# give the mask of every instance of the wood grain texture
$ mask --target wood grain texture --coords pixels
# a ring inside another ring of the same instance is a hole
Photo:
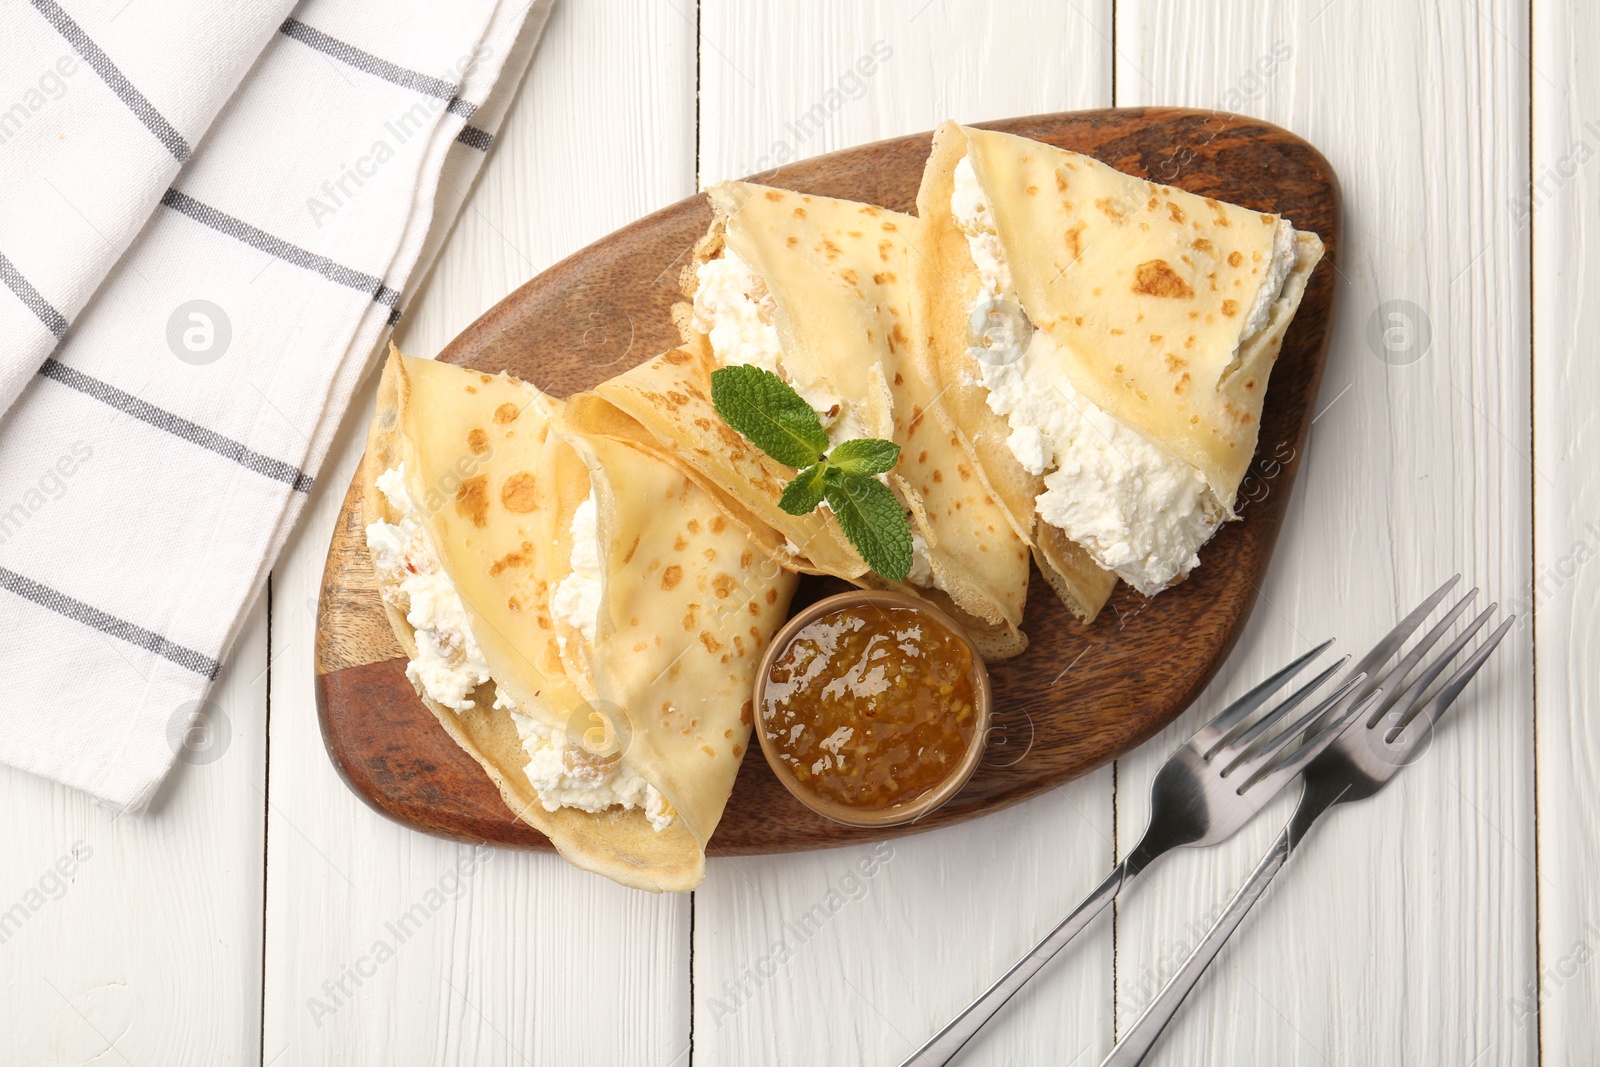
[[[1249,505],[1204,548],[1202,565],[1180,586],[1151,601],[1122,586],[1093,625],[1083,626],[1036,580],[1024,620],[1030,650],[993,668],[994,704],[1001,727],[1031,733],[1031,749],[1021,762],[983,765],[956,798],[922,820],[889,830],[844,827],[810,811],[785,790],[760,759],[746,760],[714,841],[720,853],[740,855],[824,847],[936,829],[1018,802],[1099,766],[1149,737],[1190,703],[1226,655],[1251,608],[1281,523],[1288,494],[1281,492]],[[1337,180],[1318,152],[1280,128],[1195,112],[1133,109],[1078,112],[992,123],[993,127],[1095,155],[1125,171],[1155,178],[1180,144],[1198,147],[1170,179],[1198,194],[1293,215],[1300,226],[1321,234],[1327,246],[1327,263],[1314,275],[1274,370],[1260,429],[1267,446],[1255,476],[1292,484],[1310,423],[1326,348],[1339,249]],[[330,755],[351,786],[383,812],[412,826],[458,838],[529,847],[544,839],[514,817],[471,759],[447,759],[443,732],[412,690],[392,634],[360,648],[355,634],[372,638],[384,612],[365,555],[354,485],[330,546],[327,611],[317,621],[324,672],[317,677],[318,705]],[[683,259],[710,222],[709,205],[696,196],[615,233],[528,282],[457,337],[438,358],[493,373],[508,371],[558,396],[581,390],[673,346],[677,335],[670,316]],[[806,160],[762,177],[771,184],[907,210],[914,201],[932,135],[920,134]],[[804,583],[799,602],[841,585],[818,581]]]
[[[1295,129],[1327,151],[1347,193],[1347,243],[1334,348],[1303,479],[1257,611],[1227,667],[1190,715],[1119,764],[1119,848],[1129,849],[1147,818],[1149,782],[1159,764],[1206,713],[1308,644],[1336,636],[1344,652],[1361,652],[1414,603],[1455,570],[1485,589],[1483,600],[1511,601],[1529,579],[1530,488],[1528,240],[1505,211],[1527,182],[1527,8],[1501,2],[1430,7],[1355,0],[1288,5],[1252,0],[1223,7],[1164,0],[1121,0],[1118,7],[1119,103],[1155,101],[1244,109]],[[1427,755],[1378,798],[1332,815],[1259,904],[1156,1050],[1165,1063],[1528,1063],[1536,1057],[1532,1028],[1515,1024],[1509,998],[1533,975],[1535,899],[1529,630],[1510,639],[1434,738]],[[1222,847],[1174,855],[1120,905],[1118,922],[1118,1022],[1129,1024],[1287,820],[1286,801]]]
[[[1600,89],[1591,47],[1600,36],[1600,10],[1581,0],[1533,4],[1533,190],[1507,205],[1518,234],[1533,234],[1534,260],[1534,437],[1535,567],[1515,600],[1530,615],[1537,654],[1537,827],[1539,945],[1538,973],[1512,988],[1509,1008],[1520,1037],[1536,1030],[1544,1062],[1556,1064],[1592,1061],[1600,1039],[1600,839],[1600,734],[1595,711],[1600,690],[1600,565],[1600,420],[1595,417],[1600,381],[1591,339],[1600,325],[1592,294],[1600,259]]]
[[[314,613],[325,556],[344,489],[360,455],[372,389],[363,387],[275,576],[265,986],[262,1062],[274,1064],[657,1064],[686,1063],[689,1040],[689,900],[627,891],[575,870],[553,855],[493,850],[480,862],[470,847],[413,833],[375,814],[346,788],[327,761],[317,723],[312,682]],[[558,3],[524,85],[427,285],[408,305],[398,340],[413,351],[432,353],[520,282],[612,229],[694,191],[694,24],[666,7],[642,11],[634,3]],[[378,942],[390,943],[394,956],[377,960]]]
[[[267,702],[267,606],[264,598],[247,613],[236,644],[202,714],[208,731],[195,734],[144,816],[123,816],[74,791],[9,768],[0,768],[0,988],[0,1064],[164,1063],[259,1064],[264,844],[264,773]]]

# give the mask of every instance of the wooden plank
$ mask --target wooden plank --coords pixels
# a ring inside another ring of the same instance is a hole
[[[1193,713],[1119,767],[1118,848],[1131,848],[1148,815],[1147,785],[1160,762],[1219,703],[1326,635],[1359,652],[1453,570],[1486,587],[1486,599],[1512,600],[1530,580],[1529,242],[1506,208],[1525,189],[1528,170],[1528,10],[1507,1],[1431,8],[1356,0],[1284,5],[1258,0],[1217,8],[1165,0],[1123,0],[1118,7],[1118,102],[1223,107],[1271,119],[1319,145],[1341,176],[1347,208],[1347,266],[1336,342],[1304,479],[1255,617],[1234,659]],[[1532,1027],[1517,1025],[1510,1000],[1534,974],[1533,772],[1530,629],[1511,639],[1418,763],[1378,799],[1334,814],[1274,886],[1169,1031],[1160,1053],[1167,1062],[1382,1063],[1528,1063],[1537,1055]],[[1286,801],[1223,847],[1173,857],[1119,909],[1118,1019],[1129,1023],[1264,850],[1288,813]],[[1570,1010],[1592,1008],[1593,998],[1573,997]]]
[[[689,1046],[689,900],[625,891],[551,856],[475,849],[406,831],[367,808],[337,778],[322,748],[312,694],[313,607],[339,499],[354,467],[372,402],[366,398],[349,416],[276,578],[273,687],[264,1045],[266,1062],[347,1064],[423,1059],[433,1062],[683,1063]],[[610,230],[693,191],[694,25],[666,8],[645,12],[617,3],[558,4],[519,97],[429,283],[410,304],[399,341],[409,352],[432,354],[493,303],[541,269]]]
[[[1538,804],[1540,967],[1533,984],[1516,988],[1511,1010],[1520,1034],[1538,1028],[1543,1059],[1553,1065],[1591,1060],[1600,1041],[1600,965],[1600,877],[1596,863],[1597,826],[1600,822],[1600,736],[1593,727],[1600,639],[1595,607],[1600,598],[1600,575],[1591,561],[1600,555],[1600,475],[1593,462],[1599,425],[1593,415],[1600,377],[1584,341],[1600,316],[1585,295],[1600,259],[1600,208],[1595,193],[1600,177],[1600,81],[1582,47],[1600,32],[1600,10],[1581,0],[1533,4],[1533,190],[1507,205],[1520,233],[1533,232],[1534,324],[1535,562],[1532,584],[1518,589],[1520,603],[1536,608]]]
[[[1111,776],[1107,768],[1017,808],[972,823],[890,843],[808,855],[712,861],[706,884],[695,894],[694,981],[695,1063],[712,1065],[763,1062],[897,1062],[990,983],[1101,878],[1111,864]],[[702,3],[700,177],[708,183],[854,144],[931,128],[947,117],[973,121],[1108,104],[1110,93],[1109,3],[1023,3],[983,7],[919,0],[882,5],[780,2],[759,7],[709,0]],[[972,1045],[964,1062],[1092,1062],[1110,1046],[1111,924],[1101,921]]]
[[[0,1059],[10,1063],[198,1063],[234,1065],[258,1064],[262,923],[264,770],[267,681],[267,607],[264,596],[249,613],[195,732],[175,736],[181,759],[144,816],[125,816],[96,804],[87,795],[8,768],[0,768],[0,809],[6,813],[0,848]]]

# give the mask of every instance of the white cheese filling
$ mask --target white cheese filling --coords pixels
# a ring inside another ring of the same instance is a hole
[[[724,366],[755,365],[785,379],[818,414],[833,443],[868,436],[850,408],[825,383],[802,380],[783,364],[783,354],[775,324],[776,304],[763,278],[730,248],[725,246],[720,255],[696,267],[697,287],[693,302],[695,330],[708,336],[715,358]]]
[[[417,655],[407,665],[407,676],[432,699],[457,711],[474,708],[470,695],[477,686],[491,679],[487,664],[469,628],[463,604],[441,565],[421,523],[421,516],[405,486],[403,464],[378,476],[377,486],[400,517],[398,525],[375,521],[366,527],[366,537],[385,600],[403,612],[415,632]]]
[[[988,390],[987,403],[1010,427],[1007,445],[1026,471],[1044,477],[1046,489],[1035,501],[1038,515],[1088,551],[1094,559],[1145,595],[1154,595],[1199,564],[1197,550],[1210,538],[1224,517],[1224,510],[1198,469],[1109,414],[1078,392],[1059,368],[1054,342],[1042,331],[1034,331],[1020,360],[974,360],[977,381]],[[969,159],[963,156],[955,168],[951,208],[982,280],[982,289],[973,308],[1008,295],[1012,282],[989,205]],[[1265,324],[1295,260],[1294,227],[1280,220],[1270,273],[1253,305],[1242,336],[1247,337]]]
[[[408,677],[432,699],[459,712],[477,706],[469,697],[477,686],[493,680],[481,651],[472,635],[460,597],[443,569],[423,526],[420,513],[405,486],[403,465],[380,474],[376,483],[400,518],[399,524],[370,523],[365,532],[385,600],[404,611],[416,634],[417,655],[407,666]],[[566,735],[520,713],[509,695],[499,688],[493,707],[509,710],[529,760],[525,773],[547,811],[569,806],[595,813],[614,806],[642,809],[655,831],[663,830],[675,816],[670,803],[621,758],[598,758],[580,745],[569,745]],[[567,621],[593,640],[600,607],[600,552],[592,494],[577,510],[573,523],[573,572],[558,586],[557,597],[571,583],[564,609],[572,614]],[[552,614],[562,613],[553,597]]]
[[[1242,329],[1241,340],[1248,339],[1268,324],[1273,306],[1282,294],[1282,290],[1298,259],[1297,239],[1293,225],[1286,219],[1280,218],[1275,227],[1273,254],[1267,270],[1267,275],[1255,297]]]
[[[752,364],[784,378],[818,414],[833,444],[870,436],[850,407],[824,384],[800,381],[783,365],[783,355],[775,324],[775,301],[764,280],[730,248],[725,246],[720,255],[696,267],[697,286],[693,302],[695,329],[708,337],[715,359],[724,366]],[[944,588],[928,561],[926,541],[918,534],[913,535],[914,562],[906,581],[918,586]]]
[[[548,812],[568,806],[596,814],[616,806],[626,809],[642,808],[652,827],[659,832],[672,823],[675,813],[669,802],[620,757],[592,753],[581,744],[572,743],[564,731],[550,728],[536,719],[514,711],[510,713],[523,747],[530,758],[524,772]]]
[[[558,584],[551,597],[552,616],[557,620],[580,631],[586,640],[594,642],[601,603],[601,548],[598,536],[596,502],[592,492],[576,509],[571,525],[571,572]],[[564,648],[566,638],[558,638]]]
[[[1039,330],[1020,361],[998,366],[982,365],[989,406],[1014,428],[1007,442],[1029,473],[1044,475],[1045,490],[1034,502],[1039,516],[1088,550],[1095,560],[1146,595],[1153,595],[1198,564],[1197,549],[1209,539],[1221,520],[1221,509],[1200,471],[1150,441],[1076,392],[1064,377],[1054,372],[1053,341]],[[1051,388],[1038,388],[1040,380],[1050,380]]]

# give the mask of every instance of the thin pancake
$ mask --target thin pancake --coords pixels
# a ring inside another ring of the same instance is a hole
[[[749,444],[719,417],[711,399],[711,374],[718,366],[704,343],[671,350],[568,400],[564,421],[581,432],[621,439],[677,465],[709,492],[717,493],[729,513],[744,525],[752,537],[772,558],[801,573],[828,574],[852,580],[863,576],[869,568],[845,538],[832,514],[821,511],[793,517],[777,506],[784,484],[795,472]]]
[[[712,500],[666,463],[620,445],[569,440],[553,428],[560,406],[523,382],[390,354],[363,465],[363,505],[368,522],[397,522],[401,517],[377,483],[379,473],[399,467],[439,564],[456,591],[493,679],[472,692],[472,707],[457,711],[424,694],[424,701],[454,739],[483,766],[517,816],[547,835],[569,861],[627,885],[652,890],[689,890],[703,878],[705,845],[723,810],[748,739],[748,696],[758,652],[783,618],[794,580],[776,568],[749,567],[726,596],[724,578],[757,550]],[[612,807],[593,813],[569,806],[548,811],[523,769],[530,763],[510,709],[494,706],[509,697],[518,712],[572,738],[570,771],[607,770],[617,758],[664,797],[675,815],[663,830],[654,830],[643,808]],[[571,515],[592,490],[597,502],[603,597],[595,637],[574,651],[568,632],[550,610],[552,585],[571,569]],[[398,605],[389,603],[391,620],[409,656],[417,656],[417,635]],[[726,630],[743,638],[746,654],[724,656],[701,637]],[[596,729],[622,744],[595,756],[577,742]],[[702,621],[692,632],[682,624],[692,613]]]
[[[979,471],[1020,536],[1029,541],[1039,568],[1063,603],[1082,621],[1093,621],[1115,586],[1116,576],[1098,566],[1082,548],[1036,520],[1034,501],[1044,489],[1043,478],[1024,470],[1006,443],[1010,431],[1005,418],[988,408],[985,389],[975,380],[967,350],[970,310],[979,298],[981,284],[965,238],[951,216],[952,172],[966,151],[963,128],[947,122],[936,133],[917,202],[922,225],[924,254],[913,260],[917,287],[924,301],[925,342],[915,350],[923,363],[923,376],[938,386],[939,409],[974,458]]]
[[[1278,289],[1271,276],[1280,218],[1127,175],[1089,157],[1007,134],[963,128],[973,167],[989,203],[1019,301],[1033,323],[1053,337],[1062,367],[1075,388],[1095,404],[1200,470],[1228,514],[1254,453],[1268,376],[1323,245],[1313,233],[1294,233],[1293,265]],[[1252,329],[1250,314],[1260,297],[1266,321]]]
[[[914,284],[913,263],[924,255],[921,220],[876,206],[731,181],[709,191],[726,248],[749,267],[772,302],[773,325],[781,347],[781,371],[794,380],[814,385],[841,407],[836,418],[856,430],[842,437],[868,435],[891,439],[902,447],[901,461],[888,478],[921,536],[929,573],[911,586],[919,594],[942,589],[964,621],[990,635],[989,654],[1020,652],[1025,642],[1019,630],[1028,582],[1028,553],[1003,508],[983,482],[967,449],[934,408],[937,394],[914,350],[919,343],[921,306]],[[715,253],[709,244],[684,281],[692,300],[700,263]]]

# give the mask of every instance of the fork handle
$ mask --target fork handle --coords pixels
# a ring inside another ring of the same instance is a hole
[[[953,1020],[902,1063],[900,1067],[930,1067],[947,1064],[1002,1006],[1100,913],[1116,896],[1123,886],[1140,872],[1142,864],[1130,868],[1129,860],[1125,859],[1048,935]]]
[[[1136,1067],[1143,1062],[1164,1029],[1222,947],[1286,862],[1293,848],[1290,830],[1287,826],[1199,944],[1103,1062],[1100,1067]]]

